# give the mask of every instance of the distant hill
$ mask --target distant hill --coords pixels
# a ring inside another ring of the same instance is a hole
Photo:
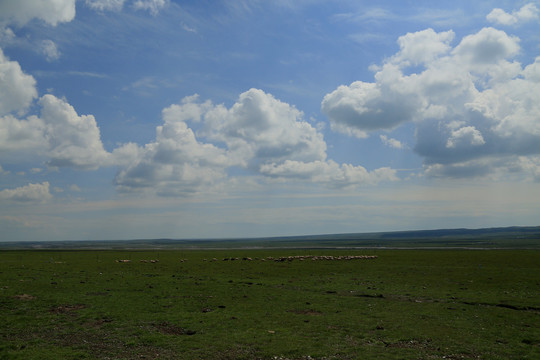
[[[540,226],[533,227],[512,227],[473,229],[448,229],[404,231],[368,233],[327,234],[319,235],[254,238],[194,239],[145,239],[123,240],[46,241],[12,242],[0,242],[0,249],[6,250],[13,249],[30,249],[49,250],[64,249],[68,250],[83,249],[191,249],[232,248],[405,248],[480,248],[484,249],[507,248],[540,249]]]

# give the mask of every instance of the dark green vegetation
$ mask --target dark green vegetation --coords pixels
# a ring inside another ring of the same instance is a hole
[[[13,359],[354,359],[540,359],[540,251],[507,250],[464,251],[442,250],[287,250],[155,251],[4,251],[0,253],[0,358]],[[308,254],[345,255],[378,255],[375,260],[299,260],[278,262],[261,258]],[[223,261],[225,257],[239,259]],[[116,262],[125,259],[131,262]]]
[[[26,249],[30,248],[43,249],[157,249],[186,249],[247,248],[352,248],[450,248],[485,248],[493,249],[497,248],[514,249],[540,249],[540,226],[534,227],[516,227],[473,229],[449,229],[410,231],[369,233],[336,234],[261,238],[192,240],[164,239],[155,239],[87,241],[66,241],[0,242],[0,249]]]

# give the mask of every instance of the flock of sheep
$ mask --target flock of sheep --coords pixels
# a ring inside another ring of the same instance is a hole
[[[266,261],[284,262],[286,261],[290,262],[296,260],[302,261],[309,260],[313,261],[324,260],[330,261],[351,260],[356,260],[375,259],[378,257],[375,255],[343,255],[339,256],[325,255],[298,255],[296,256],[290,256],[276,257],[276,258],[269,256],[265,258],[258,258],[244,257],[240,258],[236,257],[226,257],[221,260],[224,261],[251,261],[255,260]],[[141,263],[156,263],[160,261],[156,259],[152,259],[150,260],[140,260]],[[115,262],[124,263],[128,263],[132,261],[128,259],[120,259]],[[210,260],[211,261],[218,261],[217,257]],[[180,262],[184,262],[188,259],[181,259]],[[203,261],[210,261],[207,259],[203,259]]]
[[[249,257],[237,258],[239,257],[227,257],[222,259],[222,261],[233,261],[237,260],[248,261],[256,260],[265,261],[270,261],[281,262],[298,260],[301,261],[310,260],[314,261],[323,260],[327,260],[331,261],[336,260],[344,260],[375,259],[378,257],[375,255],[344,255],[340,256],[322,255],[299,255],[295,256],[289,256],[277,257],[275,258],[270,256],[265,258],[257,258],[253,259]],[[210,261],[218,261],[218,259],[214,258]],[[208,261],[207,259],[203,259],[204,261]]]

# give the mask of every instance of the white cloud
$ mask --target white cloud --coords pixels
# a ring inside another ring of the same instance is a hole
[[[157,15],[158,13],[169,5],[170,1],[168,0],[132,0],[132,7],[136,10],[144,10],[149,12],[153,15]],[[88,6],[94,10],[101,11],[121,11],[127,2],[126,0],[86,0],[85,2],[87,6]]]
[[[404,36],[400,36],[397,41],[400,47],[399,53],[393,57],[391,61],[397,63],[404,62],[402,66],[423,64],[430,62],[439,57],[449,52],[451,48],[450,44],[453,40],[455,35],[453,31],[449,31],[437,33],[432,29],[428,29],[412,33],[408,33]]]
[[[86,169],[95,169],[106,162],[108,154],[104,149],[100,137],[100,132],[94,117],[91,115],[78,115],[73,107],[64,100],[59,99],[52,95],[47,94],[40,99],[39,103],[42,107],[40,116],[46,127],[45,134],[48,144],[49,149],[47,154],[50,158],[48,165],[58,167],[72,167]]]
[[[23,26],[34,18],[42,20],[50,25],[55,26],[59,23],[72,21],[75,16],[75,0],[29,0],[19,1],[7,0],[5,1],[0,1],[0,20],[9,23],[13,23],[19,26]]]
[[[179,104],[173,104],[162,111],[163,125],[156,127],[156,140],[142,147],[132,144],[127,144],[114,150],[111,161],[121,166],[115,181],[119,191],[154,191],[161,195],[184,195],[215,190],[228,179],[227,171],[233,167],[242,167],[252,174],[274,179],[301,179],[331,187],[356,186],[362,184],[374,184],[380,181],[397,179],[394,170],[384,168],[369,172],[361,166],[341,165],[326,159],[326,144],[321,133],[303,119],[303,113],[291,106],[258,89],[251,89],[239,95],[238,100],[229,108],[222,105],[215,105],[209,101],[201,102],[197,95],[184,98]],[[188,122],[201,127],[197,134],[188,126]]]
[[[340,86],[332,93],[325,95],[321,107],[322,111],[329,117],[332,130],[361,138],[367,137],[367,131],[379,129],[390,129],[404,122],[412,120],[417,116],[418,109],[422,106],[418,102],[420,98],[415,94],[405,89],[398,89],[403,75],[396,72],[392,74],[392,69],[386,68],[388,77],[377,83],[370,83],[359,81],[354,82],[349,86]]]
[[[517,37],[507,35],[504,31],[499,30],[492,28],[483,28],[477,33],[464,37],[458,46],[453,51],[455,58],[462,65],[468,66],[468,69],[474,70],[483,71],[485,66],[496,65],[502,61],[516,55],[520,51],[519,40]]]
[[[386,60],[382,65],[373,67],[375,71],[374,82],[354,82],[348,86],[343,85],[324,97],[321,108],[328,115],[332,129],[355,136],[366,137],[373,130],[394,128],[405,122],[413,122],[416,126],[416,143],[414,150],[424,158],[427,174],[445,174],[453,176],[482,175],[489,173],[502,175],[517,171],[507,165],[521,156],[532,156],[540,153],[540,124],[537,119],[540,112],[540,58],[525,67],[513,59],[520,53],[519,39],[495,28],[483,28],[479,32],[464,37],[455,47],[451,48],[452,32],[436,33],[430,29],[399,37],[400,51]],[[381,137],[382,142],[388,143],[389,139]]]
[[[287,160],[309,161],[322,160],[326,159],[326,144],[321,133],[303,119],[303,113],[293,106],[275,99],[272,95],[257,89],[250,89],[240,95],[236,103],[229,110],[221,105],[216,106],[204,113],[205,133],[211,140],[224,142],[235,159],[249,167],[256,167],[263,163],[276,162]]]
[[[86,5],[95,10],[102,11],[120,11],[123,7],[125,0],[87,0],[85,1]]]
[[[0,49],[0,116],[7,114],[13,111],[22,112],[30,105],[33,99],[37,97],[37,91],[35,87],[36,83],[35,79],[31,76],[24,73],[21,68],[18,62],[9,60]]]
[[[49,182],[44,182],[40,184],[33,184],[31,183],[25,186],[20,187],[13,189],[5,189],[0,192],[0,199],[16,202],[27,202],[36,203],[45,202],[53,198],[50,193],[49,186]]]
[[[520,22],[527,22],[539,19],[539,10],[534,4],[530,3],[525,5],[518,10],[514,10],[511,14],[506,12],[502,9],[498,8],[493,9],[486,17],[487,20],[494,23],[502,25],[514,25]]]
[[[467,146],[468,145],[475,146],[484,145],[485,141],[481,133],[477,129],[472,126],[468,126],[452,131],[451,135],[447,142],[446,147],[449,148],[454,148],[461,145]]]
[[[37,153],[43,153],[47,148],[44,135],[45,131],[45,125],[42,120],[35,116],[32,116],[25,120],[20,120],[10,115],[0,117],[0,154],[5,158],[9,156],[25,156]]]
[[[380,138],[384,145],[388,146],[392,148],[399,149],[404,149],[405,147],[405,145],[398,140],[393,138],[389,138],[385,135],[380,135]]]
[[[323,161],[303,162],[291,160],[287,160],[280,164],[265,164],[261,166],[261,173],[268,176],[289,179],[297,179],[311,181],[335,188],[342,188],[368,184],[373,185],[383,181],[393,181],[397,180],[396,171],[389,168],[382,168],[369,172],[363,166],[355,166],[348,164],[339,164],[331,160],[327,161]]]
[[[9,114],[0,118],[0,154],[3,160],[15,162],[24,157],[35,159],[45,158],[50,167],[69,167],[83,169],[95,169],[101,166],[111,164],[111,155],[104,150],[100,137],[100,133],[93,115],[85,115],[79,116],[71,105],[64,100],[59,99],[52,95],[46,94],[38,102],[42,109],[39,116],[33,115],[25,119],[19,119]]]
[[[133,4],[134,8],[136,9],[140,9],[149,11],[152,15],[155,15],[169,4],[169,0],[136,0]]]
[[[207,190],[226,177],[225,169],[230,163],[226,156],[225,151],[211,144],[202,143],[197,140],[193,131],[186,125],[182,111],[177,111],[178,106],[174,105],[163,110],[164,124],[156,128],[156,140],[141,148],[133,144],[127,144],[113,152],[113,157],[119,162],[123,162],[124,166],[116,176],[115,182],[119,191],[154,191],[160,195],[175,196],[192,194],[203,190]]]
[[[59,59],[60,55],[60,53],[55,43],[51,40],[43,40],[41,43],[41,50],[42,52],[45,56],[47,61],[51,61]]]

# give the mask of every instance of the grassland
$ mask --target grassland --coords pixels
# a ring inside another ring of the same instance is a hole
[[[211,239],[147,239],[113,240],[43,241],[0,242],[0,249],[10,250],[35,249],[61,250],[100,249],[118,250],[125,249],[137,250],[150,249],[174,250],[181,249],[230,249],[253,248],[276,249],[288,248],[293,249],[301,249],[376,248],[398,249],[427,248],[435,249],[439,248],[450,249],[540,249],[540,226],[523,227],[484,228],[480,229],[449,229],[385,232],[371,233],[355,233],[257,238]]]
[[[540,250],[484,250],[480,251],[426,250],[229,250],[74,251],[1,251],[0,256],[0,359],[540,359]],[[377,259],[275,261],[269,258],[301,255],[376,255]]]

